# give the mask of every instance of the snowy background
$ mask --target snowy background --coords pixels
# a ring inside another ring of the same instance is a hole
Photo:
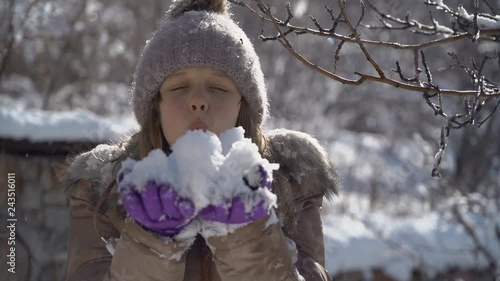
[[[283,127],[304,131],[317,137],[329,152],[338,169],[343,189],[340,197],[324,203],[323,216],[328,271],[333,275],[360,270],[365,281],[374,278],[372,269],[379,269],[395,280],[411,280],[415,270],[421,272],[423,280],[441,280],[440,274],[453,270],[487,271],[491,259],[496,260],[496,272],[485,279],[499,274],[500,243],[500,147],[497,136],[500,129],[500,118],[497,113],[483,127],[472,126],[452,133],[441,169],[443,177],[437,180],[431,176],[442,120],[434,116],[419,93],[411,93],[376,84],[368,84],[358,87],[344,86],[305,68],[277,43],[259,41],[257,37],[263,28],[273,35],[273,30],[242,8],[237,7],[232,10],[253,41],[261,59],[271,99],[272,118],[267,125],[268,129]],[[31,6],[29,1],[14,1],[14,7],[5,2],[0,3],[0,49],[12,46],[8,55],[3,51],[0,72],[0,139],[27,140],[32,142],[84,140],[99,143],[118,139],[124,135],[139,130],[128,106],[128,90],[137,57],[145,41],[160,21],[170,2],[153,0],[138,1],[84,0],[57,1],[43,0]],[[457,69],[446,69],[450,62],[444,54],[451,50],[469,58],[500,49],[497,42],[480,42],[475,44],[465,41],[459,44],[436,47],[427,54],[435,72],[435,80],[441,87],[468,89],[470,85],[468,77]],[[316,38],[290,37],[295,47],[311,60],[327,68],[331,68],[336,41]],[[313,27],[307,15],[312,14],[321,21],[329,22],[323,6],[330,1],[292,0],[296,23]],[[419,2],[392,0],[374,2],[402,17],[410,10],[413,17],[429,22],[428,8]],[[366,66],[359,51],[351,45],[344,47],[337,71],[349,74]],[[372,50],[381,67],[394,67],[395,60],[410,62],[413,57],[404,52]],[[421,38],[402,32],[373,31],[363,34],[368,38],[406,42],[418,42]],[[451,1],[443,1],[450,7],[457,8],[460,3],[470,11],[474,1]],[[461,107],[461,100],[450,98],[444,101],[450,110]],[[279,1],[272,1],[278,14],[285,15],[284,4]],[[498,73],[492,76],[498,81],[499,65],[492,65],[485,73]],[[447,23],[446,15],[434,11],[433,15],[440,23]],[[500,1],[489,1],[493,9],[500,10]],[[474,276],[467,280],[484,280]]]

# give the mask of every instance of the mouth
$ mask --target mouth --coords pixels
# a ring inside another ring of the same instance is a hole
[[[189,130],[201,130],[205,131],[209,128],[207,126],[204,122],[200,120],[196,120],[196,121],[192,123],[189,127]]]

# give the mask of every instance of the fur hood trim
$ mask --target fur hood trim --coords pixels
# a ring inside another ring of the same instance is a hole
[[[117,173],[121,167],[121,161],[127,157],[127,152],[130,148],[132,137],[127,137],[118,143],[112,144],[102,144],[97,146],[91,150],[74,156],[68,157],[66,161],[67,168],[62,176],[59,180],[59,184],[66,195],[67,200],[69,200],[69,194],[77,182],[81,180],[88,181],[93,184],[93,188],[88,190],[88,196],[93,202],[97,202],[107,188],[115,179]],[[114,207],[118,205],[118,196],[116,188],[113,188],[110,195],[113,195],[113,190],[115,195],[108,198],[103,205],[104,211],[109,207]]]
[[[280,164],[280,172],[287,176],[291,185],[298,185],[302,190],[297,192],[307,195],[325,194],[326,198],[332,200],[333,196],[338,195],[340,189],[336,170],[324,148],[319,144],[318,140],[306,133],[283,129],[278,129],[267,132],[267,136],[269,141],[267,152],[270,154],[268,159]]]

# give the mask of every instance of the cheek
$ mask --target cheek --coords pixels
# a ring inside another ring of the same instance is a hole
[[[233,108],[231,111],[231,118],[229,118],[232,125],[233,126],[235,126],[239,115],[240,107],[239,105],[234,107]]]
[[[227,106],[228,118],[230,122],[233,126],[236,124],[240,110],[240,102],[241,98],[234,98]]]
[[[184,133],[182,129],[183,127],[182,120],[185,120],[185,116],[184,116],[180,106],[176,104],[164,102],[161,102],[159,106],[160,112],[160,119],[163,134],[165,138],[169,144],[173,144],[177,138],[181,136]]]
[[[215,133],[219,134],[231,128],[235,127],[238,118],[240,107],[238,103],[239,102],[231,102],[233,103],[229,103],[222,105],[216,109],[217,115],[217,125],[216,131]]]

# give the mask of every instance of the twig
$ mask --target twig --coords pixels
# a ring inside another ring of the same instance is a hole
[[[346,23],[350,30],[351,30],[352,34],[356,40],[356,41],[370,63],[375,69],[378,74],[381,78],[385,78],[385,74],[380,67],[375,61],[367,50],[359,36],[359,34],[356,29],[352,24],[350,21],[346,11],[345,0],[338,0],[338,3],[341,10],[341,12]],[[364,16],[364,13],[362,13],[362,16]],[[362,0],[360,0],[361,2],[362,4]]]
[[[367,0],[371,9],[378,15],[379,22],[380,20],[383,26],[364,26],[371,29],[389,29],[394,30],[415,29],[411,31],[418,33],[426,35],[443,34],[449,34],[448,32],[444,32],[440,31],[436,28],[436,23],[431,14],[431,18],[433,25],[427,25],[420,22],[416,20],[410,20],[408,12],[404,20],[382,12],[369,0]],[[401,26],[394,27],[388,23],[386,23],[384,19],[386,19]]]
[[[402,81],[409,82],[418,82],[418,74],[413,78],[408,78],[403,75],[402,70],[400,66],[399,61],[396,61],[396,69],[392,69],[393,72],[397,73]]]
[[[361,39],[362,43],[366,45],[370,45],[379,46],[401,50],[418,49],[423,49],[458,41],[465,39],[469,37],[469,33],[463,32],[452,36],[448,37],[431,40],[423,43],[417,44],[404,44],[396,42],[387,42],[375,40]],[[301,34],[309,34],[321,37],[330,37],[336,39],[345,41],[351,43],[357,43],[356,39],[348,36],[343,35],[331,32],[315,30],[309,28],[296,26],[289,24],[283,27],[291,29]],[[480,29],[480,39],[485,39],[489,35],[500,35],[500,29]],[[272,18],[262,18],[266,21],[273,22]],[[273,16],[274,20],[277,21],[279,20]]]
[[[479,27],[477,22],[479,6],[479,2],[478,0],[474,0],[474,11],[473,24],[474,28],[473,39],[472,41],[474,42],[478,39],[480,35],[479,31]]]
[[[441,175],[439,171],[439,167],[441,163],[444,156],[445,149],[447,145],[447,141],[449,136],[450,130],[449,124],[445,125],[447,126],[442,126],[441,131],[441,135],[439,145],[440,147],[438,152],[436,153],[434,167],[431,173],[432,176],[436,178],[441,178]]]
[[[264,36],[263,33],[264,30],[262,30],[260,35],[259,38],[260,39],[264,42],[269,41],[279,40],[280,39],[282,35],[280,34],[279,34],[275,36]],[[293,30],[288,30],[283,33],[284,37],[285,36],[293,32]]]
[[[436,89],[432,88],[425,87],[413,85],[395,80],[387,77],[383,78],[378,77],[360,73],[356,72],[354,73],[360,76],[362,80],[358,85],[365,81],[373,81],[382,83],[394,86],[394,87],[417,92],[422,92],[437,93]],[[462,96],[460,97],[470,96],[475,94],[475,90],[468,90],[464,91],[445,89],[440,89],[441,95],[454,96]],[[492,96],[500,96],[500,94],[496,94]]]
[[[428,0],[423,3],[428,6],[432,6],[436,7],[438,6],[447,13],[455,17],[459,17],[458,12],[451,9],[448,6],[444,5],[439,5],[435,2],[434,1],[432,2]]]
[[[484,2],[488,7],[490,10],[492,14],[498,14],[498,13],[492,6],[489,2],[488,0],[483,0],[483,4]]]
[[[478,122],[478,127],[480,127],[495,113],[498,108],[500,104],[500,100],[499,100],[490,114],[482,121]]]
[[[342,48],[345,42],[346,41],[341,41],[336,49],[334,53],[334,73],[336,73],[338,63],[340,60],[340,55],[339,55]]]
[[[327,6],[326,5],[326,10],[330,15],[332,19],[333,23],[332,27],[329,31],[330,34],[335,34],[335,31],[339,23],[340,22],[344,22],[341,18],[341,12],[339,12],[339,15],[335,18],[331,9]]]
[[[427,62],[423,50],[420,51],[420,52],[422,59],[422,63],[424,67],[428,82],[429,85],[433,85],[432,79],[432,75],[430,70],[427,64]]]
[[[414,49],[414,60],[415,74],[414,72],[415,77],[414,78],[415,82],[419,83],[420,82],[419,75],[421,73],[421,69],[419,67],[419,49]]]
[[[283,23],[283,25],[287,25],[293,17],[293,15],[290,8],[290,2],[287,2],[286,5],[287,14],[287,18]]]
[[[361,14],[355,26],[354,27],[354,28],[356,31],[359,26],[361,22],[364,18],[365,17],[366,7],[363,1],[364,0],[360,0],[361,12]]]
[[[277,22],[274,17],[270,11],[261,0],[255,0],[258,4],[259,9],[266,14],[271,18],[275,27],[278,31],[281,39],[284,47],[290,52],[300,61],[305,65],[318,72],[328,77],[338,81],[344,84],[358,85],[363,82],[359,80],[353,80],[344,78],[340,76],[334,74],[324,69],[317,65],[310,62],[297,52],[292,46],[280,28]]]

